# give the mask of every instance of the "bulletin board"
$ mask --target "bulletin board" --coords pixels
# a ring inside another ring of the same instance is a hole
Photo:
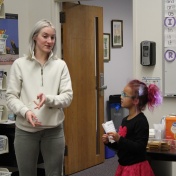
[[[163,82],[164,86],[163,87],[164,97],[176,97],[176,0],[163,0],[163,40],[163,57],[164,61],[163,68],[164,66],[163,77]]]
[[[18,30],[18,14],[13,14],[5,13],[5,17],[4,19],[0,19],[0,65],[11,65],[18,57],[19,59],[19,53]]]

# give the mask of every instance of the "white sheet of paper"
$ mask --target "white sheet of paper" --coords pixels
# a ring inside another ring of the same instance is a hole
[[[103,127],[106,133],[111,132],[116,132],[116,131],[113,121],[111,120],[112,121],[108,121],[102,124]],[[112,139],[111,138],[109,135],[109,140],[111,143],[116,142]]]

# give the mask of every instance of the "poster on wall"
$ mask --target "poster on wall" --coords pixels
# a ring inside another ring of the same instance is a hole
[[[19,58],[19,50],[18,33],[18,15],[16,14],[7,14],[6,12],[5,17],[5,19],[0,19],[0,65],[11,65],[15,59]]]

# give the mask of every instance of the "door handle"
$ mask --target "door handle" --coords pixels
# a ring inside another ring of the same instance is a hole
[[[108,88],[106,87],[108,86],[104,85],[100,87],[99,90],[104,90]]]
[[[99,90],[102,97],[104,94],[104,90],[108,88],[106,87],[108,86],[104,85],[104,74],[102,73],[100,73],[100,85]]]

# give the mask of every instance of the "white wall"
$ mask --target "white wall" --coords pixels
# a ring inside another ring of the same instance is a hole
[[[163,66],[162,41],[163,43],[162,36],[163,38],[162,29],[162,1],[160,0],[154,0],[156,1],[150,0],[133,0],[133,17],[134,21],[133,26],[134,24],[133,33],[134,38],[133,43],[133,52],[134,50],[133,59],[134,76],[140,79],[140,78],[144,76],[149,77],[160,77],[161,79],[161,87],[162,89],[163,77]],[[141,66],[140,63],[140,42],[144,40],[148,40],[155,41],[156,43],[156,65],[154,66],[149,67]],[[175,106],[176,102],[176,98],[165,98],[164,97],[162,106],[157,109],[152,113],[148,112],[148,110],[146,110],[146,114],[149,118],[150,126],[153,127],[153,123],[158,123],[163,116],[166,115],[176,112]]]
[[[144,76],[149,77],[160,77],[161,79],[161,84],[162,86],[163,76],[163,57],[162,50],[163,52],[162,45],[163,44],[162,37],[163,37],[162,30],[162,24],[163,26],[162,19],[163,14],[162,9],[163,9],[162,4],[163,0],[133,0],[133,27],[134,25],[133,32],[133,52],[134,50],[133,59],[134,76],[139,78],[139,79]],[[153,113],[146,110],[145,113],[147,116],[149,120],[150,125],[153,129],[153,123],[159,123],[162,116],[167,115],[176,112],[176,99],[174,98],[165,98],[164,97],[162,106],[156,109],[155,109]],[[140,42],[144,40],[148,40],[155,41],[156,43],[156,65],[152,67],[145,67],[140,65]],[[172,163],[172,175],[175,175],[174,171],[176,167],[176,163]]]
[[[149,77],[160,77],[161,79],[161,86],[162,84],[162,15],[161,0],[154,0],[156,1],[148,0],[149,1],[141,0],[136,0],[134,1],[133,2],[133,11],[134,27],[133,34],[134,38],[133,45],[134,53],[133,57],[134,57],[133,61],[134,73],[135,76],[140,79],[144,76]],[[143,66],[140,65],[140,42],[144,40],[156,41],[156,65],[154,66],[149,67]],[[166,113],[163,109],[167,110],[166,109],[164,105],[163,106],[157,109],[153,112],[151,113],[147,111],[146,112],[147,117],[148,115],[150,126],[153,127],[152,123],[158,123],[163,115],[167,114],[169,112],[168,108]]]

